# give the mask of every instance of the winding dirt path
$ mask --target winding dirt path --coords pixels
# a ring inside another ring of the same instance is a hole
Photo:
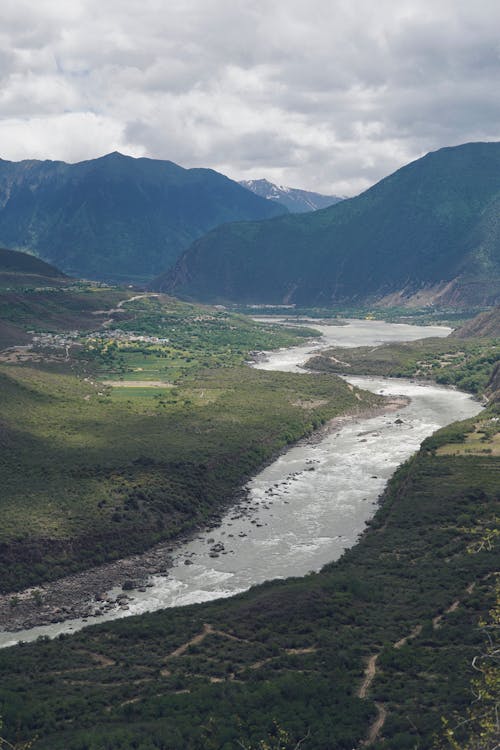
[[[359,746],[366,747],[374,743],[377,739],[385,723],[387,716],[387,711],[382,703],[375,702],[377,709],[377,715],[375,719],[369,727],[366,737]],[[362,699],[366,699],[369,690],[377,673],[377,662],[381,652],[369,656],[366,664],[363,681],[358,689],[357,696]],[[394,642],[393,648],[400,649],[410,641],[421,633],[422,629],[422,625],[416,625],[409,634]]]
[[[368,729],[366,737],[360,744],[359,747],[366,747],[374,743],[378,738],[387,717],[387,711],[382,703],[375,702],[377,709],[377,716]],[[357,692],[357,698],[366,699],[370,688],[377,673],[377,662],[381,652],[370,655],[366,663],[363,680]],[[418,624],[405,636],[393,643],[393,648],[400,649],[422,632],[422,625]],[[446,614],[454,612],[461,605],[461,600],[455,600],[443,613],[436,616],[432,619],[433,627],[435,629],[440,627],[442,619]],[[466,591],[470,594],[473,590],[475,585],[474,583],[467,586]]]
[[[200,644],[208,635],[217,635],[235,641],[245,643],[251,643],[251,641],[246,640],[220,630],[215,629],[211,624],[205,623],[201,632],[180,646],[165,657],[165,660],[172,658],[176,658],[183,655],[189,648],[191,646]]]
[[[375,704],[378,712],[377,716],[373,723],[370,725],[367,736],[363,743],[364,746],[368,746],[372,744],[376,741],[378,737],[380,732],[384,725],[387,717],[387,712],[383,704],[376,702]]]
[[[368,691],[376,675],[377,670],[376,665],[379,656],[379,652],[369,657],[365,670],[364,677],[363,681],[358,691],[357,696],[362,699],[366,698]]]
[[[213,627],[210,624],[204,623],[202,632],[192,638],[180,646],[168,655],[165,659],[176,658],[182,656],[189,648],[191,646],[197,645],[203,641],[209,634],[214,633]]]

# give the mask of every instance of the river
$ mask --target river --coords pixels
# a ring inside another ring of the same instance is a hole
[[[266,580],[307,574],[340,557],[344,550],[354,544],[377,508],[378,499],[387,481],[397,467],[417,450],[423,439],[439,428],[453,421],[473,416],[482,408],[470,395],[448,388],[406,380],[348,376],[349,383],[386,395],[410,397],[409,405],[392,412],[372,417],[344,419],[341,428],[315,441],[303,441],[282,455],[249,482],[247,498],[238,506],[228,511],[217,528],[201,533],[175,550],[169,575],[153,575],[145,592],[133,591],[126,608],[113,608],[97,619],[76,619],[15,632],[0,632],[0,647],[45,636],[53,637],[64,632],[73,632],[93,623],[174,606],[185,605],[233,595]],[[323,336],[317,342],[268,354],[256,367],[263,369],[298,371],[311,353],[330,345],[349,346],[374,345],[387,341],[415,340],[424,336],[445,336],[451,329],[382,323],[378,321],[349,321],[345,326],[313,325]],[[112,596],[122,593],[114,589]]]

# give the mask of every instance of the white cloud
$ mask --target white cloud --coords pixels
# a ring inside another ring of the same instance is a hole
[[[170,159],[186,166],[208,166],[237,178],[267,177],[284,184],[352,195],[425,151],[466,141],[500,139],[500,98],[497,93],[500,70],[500,6],[491,0],[377,0],[254,0],[69,0],[3,0],[0,33],[0,133],[2,158],[56,158],[75,161],[117,149],[131,154]]]

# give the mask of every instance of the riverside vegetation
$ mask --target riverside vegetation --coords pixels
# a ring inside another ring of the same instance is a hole
[[[484,652],[485,637],[477,623],[490,621],[497,597],[500,424],[498,365],[488,364],[490,404],[478,417],[440,430],[392,477],[373,520],[358,544],[320,572],[304,578],[270,582],[228,600],[169,610],[90,627],[72,636],[18,646],[0,652],[0,711],[5,739],[17,746],[33,740],[33,750],[232,750],[237,746],[259,750],[268,744],[317,750],[351,750],[366,742],[376,750],[493,747],[468,741],[482,731],[481,719],[464,723],[472,698],[473,658]],[[17,534],[38,510],[40,523],[55,518],[48,568],[36,571],[36,562],[18,569],[19,576],[47,576],[83,565],[90,540],[80,535],[81,552],[74,555],[74,544],[58,559],[57,538],[71,538],[80,528],[121,530],[140,546],[146,539],[135,536],[135,524],[146,530],[148,540],[182,526],[195,512],[203,519],[219,504],[223,493],[274,451],[342,410],[363,405],[330,373],[309,376],[248,370],[241,365],[249,350],[281,341],[293,334],[262,329],[224,312],[190,307],[164,298],[131,300],[120,308],[120,335],[111,323],[105,336],[90,335],[69,342],[46,339],[33,360],[2,365],[2,440],[9,458],[3,473],[20,493],[23,482],[32,488],[10,512],[26,508],[17,521]],[[483,693],[484,710],[494,717],[498,670]],[[168,526],[161,530],[158,498],[181,498],[181,506],[168,506]],[[185,339],[164,334],[167,316],[171,330],[184,322]],[[111,535],[100,554],[120,554]],[[205,337],[216,360],[207,367]],[[175,477],[174,496],[161,484]],[[142,493],[135,504],[126,501],[132,491]],[[466,372],[471,362],[465,358],[456,370]],[[165,462],[163,441],[175,459]],[[166,386],[143,387],[143,379]],[[366,404],[378,401],[359,391]],[[224,347],[224,329],[233,345]]]
[[[161,296],[151,298],[123,293],[119,303],[117,290],[84,288],[58,291],[58,311],[66,310],[73,322],[91,297],[94,327],[91,333],[60,333],[60,319],[51,334],[37,335],[32,351],[6,350],[0,363],[0,457],[2,526],[0,532],[0,588],[4,593],[144,549],[161,540],[173,539],[216,516],[253,472],[285,447],[339,414],[365,409],[381,401],[373,394],[352,391],[338,378],[262,372],[243,366],[251,351],[293,344],[311,331],[273,329],[221,311],[189,305]],[[24,310],[30,310],[24,326],[33,326],[32,292],[22,292],[18,307],[8,307],[18,326]],[[114,309],[102,310],[112,294]]]
[[[303,748],[350,750],[366,741],[376,750],[429,749],[435,744],[448,747],[441,720],[446,715],[459,747],[465,746],[470,726],[462,721],[471,702],[472,661],[483,649],[485,638],[477,624],[495,604],[498,566],[498,535],[490,533],[497,525],[500,478],[499,409],[494,403],[477,418],[443,429],[424,442],[420,452],[397,471],[386,490],[377,514],[358,545],[315,575],[264,584],[232,599],[159,612],[92,627],[70,637],[20,646],[0,652],[0,705],[9,739],[37,737],[34,748],[55,750],[182,749],[261,747],[260,742],[285,731],[291,749],[303,737]]]
[[[350,373],[365,375],[379,375],[397,377],[416,377],[433,380],[439,384],[456,386],[463,390],[477,394],[484,392],[490,379],[493,366],[500,358],[500,338],[479,338],[465,339],[449,337],[443,339],[428,339],[406,343],[393,343],[375,347],[360,347],[351,349],[333,348],[324,351],[310,359],[307,364],[308,368],[319,372]]]

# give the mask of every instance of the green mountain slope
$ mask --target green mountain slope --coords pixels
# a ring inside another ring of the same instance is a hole
[[[500,300],[500,143],[472,143],[431,153],[397,171],[359,196],[314,213],[283,217],[260,223],[238,223],[218,228],[196,242],[183,254],[175,268],[155,282],[152,286],[183,296],[206,300],[327,305],[347,302],[380,301],[395,304],[411,301],[460,305],[492,304]]]
[[[219,173],[206,169],[185,169],[171,162],[141,158],[137,159],[113,153],[101,158],[75,164],[60,162],[30,160],[17,163],[0,160],[0,243],[19,249],[29,249],[72,275],[121,280],[148,279],[168,267],[192,241],[219,224],[230,221],[270,218],[287,210],[255,195]]]

